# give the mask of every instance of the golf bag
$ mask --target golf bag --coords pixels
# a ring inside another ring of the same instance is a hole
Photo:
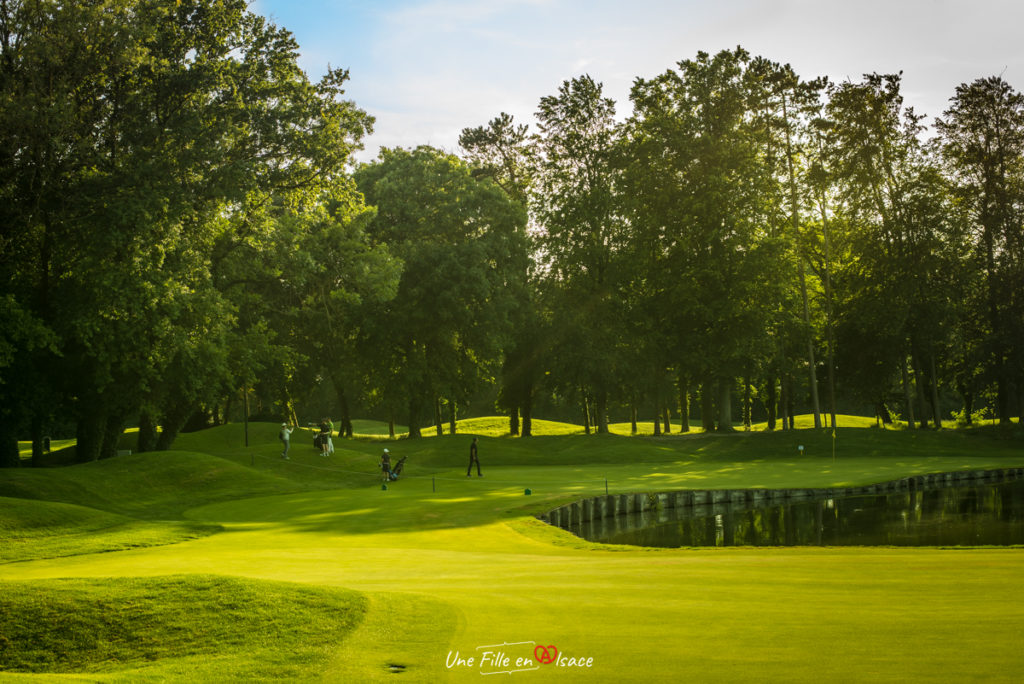
[[[391,470],[388,475],[388,479],[391,481],[397,480],[400,475],[402,471],[407,457],[403,456],[403,457],[399,459],[395,465]]]

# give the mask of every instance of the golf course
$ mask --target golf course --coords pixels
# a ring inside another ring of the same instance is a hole
[[[837,434],[813,429],[709,435],[629,436],[629,426],[614,426],[612,435],[583,435],[579,426],[538,421],[532,439],[503,437],[503,418],[462,420],[455,435],[386,440],[371,423],[358,423],[356,439],[337,439],[335,453],[325,458],[311,447],[311,432],[296,432],[288,462],[281,458],[276,425],[259,423],[247,426],[232,424],[180,436],[175,451],[130,455],[65,467],[3,470],[0,481],[0,679],[12,681],[475,681],[492,673],[522,681],[1018,681],[1024,662],[1024,549],[852,547],[655,549],[592,544],[535,519],[538,514],[589,495],[686,489],[854,486],[925,473],[1024,466],[1021,438],[993,428],[933,431],[879,430],[863,419],[844,417]],[[382,447],[407,460],[403,476],[383,487],[377,465]],[[465,477],[468,446],[477,435],[484,476]]]

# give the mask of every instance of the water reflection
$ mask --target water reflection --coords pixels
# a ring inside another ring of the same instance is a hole
[[[595,542],[658,547],[717,546],[805,546],[838,545],[875,546],[1011,545],[1024,543],[1024,479],[1009,482],[965,485],[789,502],[771,502],[758,506],[747,504],[713,504],[619,515],[574,525],[568,529],[579,536]]]

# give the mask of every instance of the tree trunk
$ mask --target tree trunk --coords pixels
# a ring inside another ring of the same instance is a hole
[[[532,393],[531,393],[523,397],[522,412],[522,430],[521,437],[532,437]]]
[[[803,315],[808,337],[807,343],[809,367],[809,380],[815,428],[821,428],[822,426],[816,371],[816,362],[814,350],[814,340],[813,331],[811,327],[805,273],[803,261],[801,259],[800,278],[800,285],[803,302]]]
[[[510,435],[514,436],[519,435],[520,426],[519,413],[519,407],[513,407],[510,412],[509,421],[509,427]]]
[[[42,417],[37,414],[32,416],[30,429],[32,442],[31,463],[32,467],[42,467],[44,430]],[[19,462],[20,460],[20,452],[19,454]]]
[[[338,428],[339,436],[344,436],[348,438],[352,438],[354,432],[352,422],[350,408],[345,389],[343,384],[337,377],[333,376],[332,377],[340,412],[339,424]]]
[[[124,423],[122,418],[111,413],[108,413],[104,430],[103,445],[101,451],[100,458],[109,458],[117,456],[120,440],[124,430]]]
[[[653,434],[656,438],[661,435],[661,429],[659,412],[660,412],[659,398],[658,391],[655,389],[653,413]]]
[[[396,436],[395,423],[393,416],[389,417],[388,424],[389,438],[394,440]]]
[[[21,463],[17,437],[17,434],[11,421],[0,421],[0,468],[6,468],[19,467]]]
[[[706,379],[702,384],[700,389],[701,397],[701,419],[704,432],[711,432],[715,430],[714,409],[714,399],[713,395],[714,389],[714,385],[713,381]]]
[[[744,394],[742,412],[743,423],[745,431],[750,431],[752,428],[752,415],[751,392],[751,381],[750,376],[748,373],[744,378]]]
[[[442,436],[443,434],[441,399],[440,397],[435,397],[435,423],[437,436]]]
[[[731,409],[731,394],[733,382],[731,378],[723,378],[718,381],[719,396],[718,405],[718,432],[733,432]]]
[[[942,424],[940,410],[939,399],[937,387],[938,386],[934,353],[932,353],[929,360],[930,364],[931,386],[931,400],[933,411],[933,421],[936,429],[942,429]]]
[[[833,330],[833,314],[831,276],[831,261],[830,232],[824,190],[818,192],[823,234],[824,262],[823,267],[826,310],[826,341],[827,345],[829,406],[831,417],[831,426],[834,432],[836,428],[835,375],[835,346]]]
[[[449,400],[449,432],[451,435],[455,435],[457,431],[457,402],[454,400]]]
[[[791,217],[794,242],[798,248],[800,243],[800,206],[794,150],[791,138],[787,102],[785,93],[781,100],[784,127],[787,169],[789,178],[789,190]],[[811,394],[815,428],[821,428],[820,406],[818,396],[814,350],[813,331],[811,327],[806,282],[805,265],[802,257],[798,256],[799,268],[799,281],[803,306],[803,317],[808,339],[807,343]]]
[[[101,400],[98,394],[94,394],[83,401],[76,428],[76,461],[81,464],[98,460],[102,452],[104,431],[106,426],[106,417]]]
[[[973,420],[972,416],[973,410],[973,393],[968,390],[962,383],[959,387],[959,391],[962,397],[965,425],[970,426],[973,424]],[[1020,424],[1024,425],[1024,421]]]
[[[665,434],[671,434],[670,411],[667,405],[663,407],[664,433]]]
[[[142,453],[154,451],[156,447],[157,439],[157,430],[151,412],[147,410],[142,410],[139,416],[139,428],[136,448],[138,452]]]
[[[421,412],[421,407],[420,400],[414,396],[410,396],[408,401],[409,419],[408,434],[409,438],[420,438],[422,435],[419,424],[419,420]]]
[[[635,436],[638,432],[638,420],[637,416],[638,412],[635,402],[631,406],[631,434]]]
[[[169,450],[181,429],[185,424],[192,412],[192,406],[186,402],[178,402],[170,407],[160,421],[161,425],[161,430],[158,437],[156,445],[156,450],[161,451]]]
[[[775,377],[770,374],[766,382],[767,396],[766,406],[767,416],[767,427],[769,431],[774,431],[776,427],[777,395]]]
[[[910,429],[916,429],[916,424],[913,406],[912,392],[910,384],[910,379],[907,366],[907,360],[905,355],[901,359],[901,373],[905,405],[907,413],[907,424]]]
[[[778,410],[782,425],[784,431],[789,429],[788,411],[789,403],[789,388],[786,373],[781,371],[779,381],[779,401]]]
[[[607,401],[607,392],[602,389],[598,391],[595,404],[597,430],[598,434],[609,434],[608,422]]]
[[[582,392],[582,406],[584,425],[585,434],[589,435],[591,431],[590,411],[589,400],[586,392]]]
[[[689,432],[690,428],[689,423],[689,392],[688,379],[682,374],[679,375],[679,391],[680,411],[681,421],[680,432],[685,433]]]
[[[831,345],[827,355],[828,369],[827,375],[828,381],[829,406],[831,427],[834,431],[837,422],[836,413],[834,365],[834,360]]]
[[[912,366],[914,373],[916,399],[920,410],[920,420],[919,424],[922,429],[928,428],[928,421],[926,415],[926,407],[927,405],[925,397],[924,380],[924,375],[917,361],[916,356],[912,354],[911,359]]]
[[[791,430],[795,429],[795,399],[794,380],[791,376],[785,375],[785,392],[786,400],[785,404],[786,412],[786,420],[788,423],[788,429]]]

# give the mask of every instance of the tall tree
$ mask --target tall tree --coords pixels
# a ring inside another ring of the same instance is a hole
[[[473,179],[469,166],[457,157],[423,145],[414,150],[384,149],[378,160],[356,171],[357,184],[377,213],[367,230],[373,240],[385,244],[405,264],[395,298],[380,307],[367,333],[379,371],[377,382],[390,402],[401,396],[408,408],[410,436],[419,436],[423,410],[442,398],[455,405],[467,401],[473,389],[495,374],[502,348],[507,342],[520,281],[526,270],[525,213],[521,205],[511,200],[491,179]]]
[[[538,249],[545,280],[546,304],[552,312],[552,332],[555,350],[571,350],[571,353],[552,352],[560,364],[560,376],[568,387],[580,388],[582,397],[591,394],[595,400],[598,433],[607,433],[608,397],[617,385],[615,351],[620,334],[620,304],[616,294],[619,276],[617,257],[624,243],[624,222],[615,199],[615,141],[617,133],[614,102],[602,95],[602,86],[587,75],[563,82],[556,95],[542,97],[537,114],[539,134],[536,140],[537,158],[532,209],[539,228]]]
[[[78,420],[78,459],[87,460],[114,453],[123,422],[145,405],[162,412],[167,441],[204,393],[225,383],[225,337],[232,324],[232,303],[217,286],[217,270],[228,253],[266,247],[260,214],[274,195],[294,199],[309,192],[313,197],[345,172],[345,164],[370,125],[368,116],[341,98],[346,72],[332,71],[314,85],[297,66],[297,46],[289,33],[248,12],[244,0],[186,0],[176,3],[122,1],[70,3],[45,1],[0,4],[2,99],[0,103],[0,193],[5,197],[0,238],[5,244],[1,286],[56,335],[55,355],[36,354],[34,361],[63,408]],[[197,343],[170,349],[168,343],[176,338]]]
[[[933,422],[939,427],[941,418],[935,397],[938,378],[931,372],[942,344],[945,293],[938,284],[944,269],[938,257],[949,231],[943,184],[920,139],[922,117],[903,105],[899,75],[867,74],[861,83],[845,82],[832,88],[826,112],[832,126],[832,163],[838,183],[841,208],[854,231],[852,242],[858,258],[844,280],[845,300],[838,327],[845,361],[838,364],[860,371],[847,382],[857,382],[861,397],[881,407],[897,373],[908,362],[913,376],[922,425],[928,421],[924,410],[929,403]],[[877,305],[886,302],[884,313]]]
[[[513,313],[514,321],[510,340],[504,351],[501,375],[501,388],[498,399],[500,407],[508,410],[510,415],[510,433],[528,437],[532,435],[532,414],[533,400],[544,374],[545,325],[537,297],[535,261],[531,258],[520,262],[526,270],[516,282],[519,287],[517,294],[519,305]],[[459,142],[472,166],[474,177],[493,179],[511,199],[526,209],[532,184],[533,142],[526,125],[516,125],[511,115],[502,112],[485,126],[463,129]],[[532,242],[528,232],[526,238]]]
[[[750,55],[739,48],[711,55],[704,53],[649,81],[637,80],[632,91],[635,113],[630,125],[640,154],[639,165],[659,169],[649,177],[647,216],[643,220],[663,235],[656,237],[670,271],[663,280],[672,287],[666,299],[672,305],[676,348],[697,352],[683,361],[686,374],[701,381],[704,427],[714,426],[708,409],[716,405],[718,430],[732,430],[731,396],[735,378],[749,371],[749,363],[765,346],[766,312],[770,301],[778,301],[776,273],[783,243],[764,233],[765,198],[771,190],[771,180],[759,152],[751,110],[753,103],[751,85],[746,76]]]
[[[987,324],[984,346],[990,359],[991,377],[997,389],[997,412],[1001,425],[1010,423],[1012,393],[1017,393],[1018,412],[1024,416],[1024,316],[1024,155],[1024,96],[999,77],[988,77],[958,86],[950,107],[936,124],[960,200],[969,209],[971,221],[976,227],[976,250],[985,281]]]

